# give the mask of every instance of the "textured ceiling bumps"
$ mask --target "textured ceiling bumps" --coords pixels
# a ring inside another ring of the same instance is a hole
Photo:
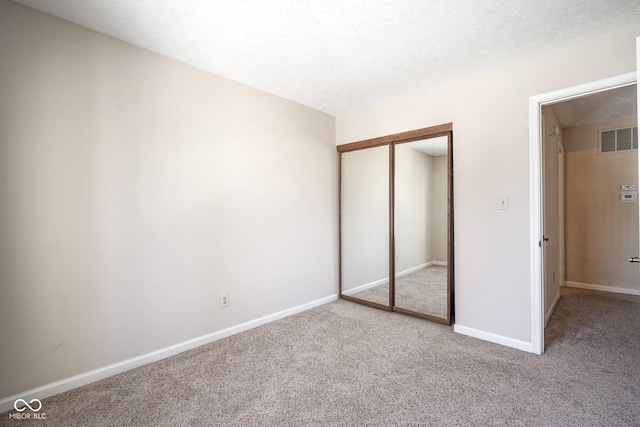
[[[295,0],[110,0],[15,0],[20,3],[138,46],[334,115],[345,113],[395,98],[408,95],[515,60],[567,45],[576,41],[640,23],[640,3],[636,0],[485,0],[481,2],[469,0],[403,0],[370,1],[332,0],[311,2]]]
[[[569,127],[585,125],[617,119],[625,118],[636,115],[637,105],[637,85],[631,85],[602,92],[553,105],[554,111],[562,127]]]

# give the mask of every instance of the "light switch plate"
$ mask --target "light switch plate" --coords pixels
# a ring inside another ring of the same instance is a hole
[[[501,210],[508,210],[509,208],[509,196],[505,195],[500,197],[498,209]]]

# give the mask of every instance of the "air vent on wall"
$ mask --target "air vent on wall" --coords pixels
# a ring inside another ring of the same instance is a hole
[[[616,152],[633,150],[638,149],[638,128],[637,127],[629,127],[605,130],[599,131],[599,153],[603,154]]]

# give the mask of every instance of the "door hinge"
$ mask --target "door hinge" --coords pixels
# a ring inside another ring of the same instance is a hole
[[[539,247],[542,247],[543,240],[545,242],[549,241],[549,238],[545,236],[543,236],[543,239],[539,241]]]

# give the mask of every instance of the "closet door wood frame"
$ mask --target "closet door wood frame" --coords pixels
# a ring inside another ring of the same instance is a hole
[[[452,137],[453,123],[438,125],[404,132],[350,143],[337,146],[339,157],[339,249],[340,253],[339,260],[339,295],[341,299],[362,304],[387,311],[393,311],[444,324],[451,325],[453,298],[453,204],[452,194],[453,182],[452,147]],[[447,190],[448,204],[447,239],[448,243],[447,254],[448,261],[447,282],[448,303],[446,319],[439,318],[396,307],[394,307],[395,283],[394,211],[394,144],[421,140],[447,135],[449,151],[447,163],[448,167],[448,186]],[[389,146],[389,214],[389,246],[388,250],[389,256],[389,298],[388,305],[379,304],[374,302],[343,294],[343,277],[342,206],[342,153],[371,148],[382,146]]]

